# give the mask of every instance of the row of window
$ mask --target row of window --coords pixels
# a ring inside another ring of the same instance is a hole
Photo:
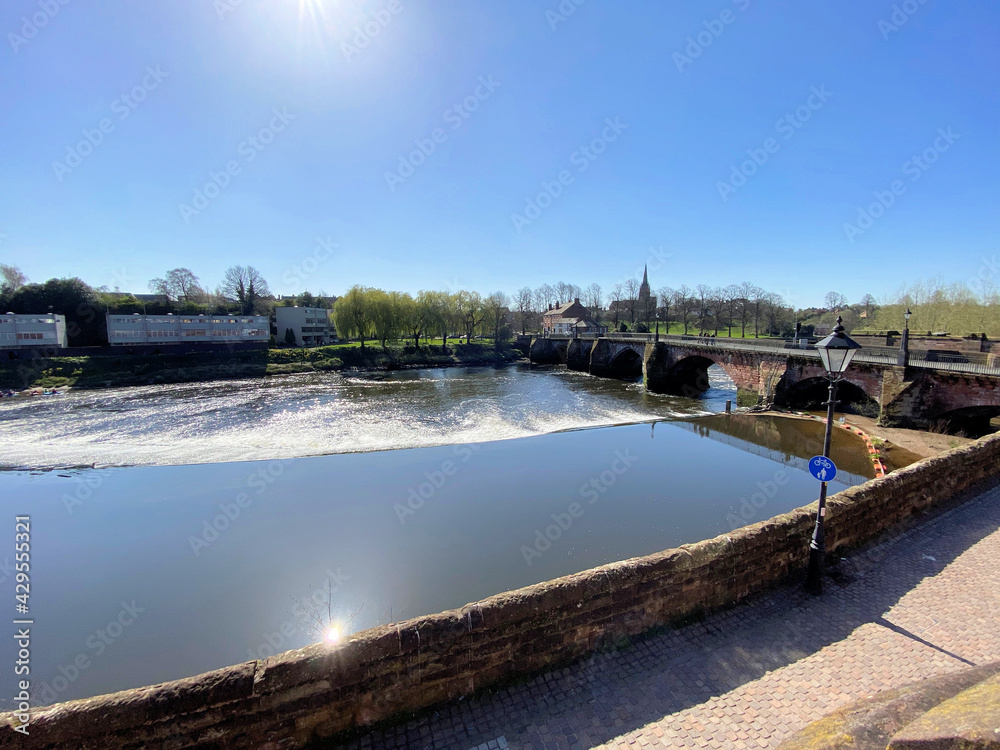
[[[4,333],[0,334],[0,340],[12,341],[17,340],[33,340],[56,339],[55,333],[21,332],[15,333]]]
[[[208,322],[208,319],[200,318],[176,318],[168,319],[158,318],[153,320],[148,320],[149,324],[153,325],[176,324],[178,320],[182,324],[203,324]],[[142,325],[145,319],[140,316],[123,316],[121,317],[112,317],[111,321],[116,324]],[[252,318],[210,318],[212,324],[235,323],[252,323],[257,322]]]
[[[210,331],[206,329],[191,329],[182,331],[174,330],[148,331],[148,338],[179,338],[183,332],[184,337],[226,337],[230,338],[251,337],[261,337],[269,335],[267,331],[260,329],[242,329],[233,328],[229,329],[217,329]],[[145,337],[146,333],[142,331],[120,330],[111,331],[111,340],[139,340]]]
[[[17,325],[21,325],[34,323],[39,324],[53,324],[57,321],[51,318],[16,318],[13,316],[0,316],[0,324]]]

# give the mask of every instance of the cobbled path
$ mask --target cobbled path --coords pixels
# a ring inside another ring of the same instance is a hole
[[[849,702],[926,677],[1000,660],[1000,490],[998,486],[947,512],[843,562],[844,581],[827,581],[823,595],[816,599],[791,586],[684,628],[648,638],[623,651],[599,656],[483,697],[461,701],[411,723],[356,738],[347,748],[515,749],[688,747],[701,748],[772,748],[812,721]]]

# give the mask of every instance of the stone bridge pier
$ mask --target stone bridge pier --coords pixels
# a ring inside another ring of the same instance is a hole
[[[737,386],[737,403],[744,406],[774,403],[779,382],[786,369],[786,357],[714,348],[710,346],[692,347],[656,342],[647,345],[643,362],[644,384],[653,392],[692,397],[696,397],[710,387],[708,369],[713,365],[719,365]]]

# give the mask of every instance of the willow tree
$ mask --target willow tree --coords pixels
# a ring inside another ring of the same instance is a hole
[[[336,328],[339,334],[348,338],[356,338],[360,340],[360,347],[364,348],[365,340],[370,337],[372,326],[372,313],[371,296],[376,290],[356,284],[343,296],[338,298],[334,306],[333,315]]]

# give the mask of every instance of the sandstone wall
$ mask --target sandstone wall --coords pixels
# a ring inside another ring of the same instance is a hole
[[[12,731],[13,715],[0,715],[0,748],[257,748],[263,750],[306,747],[311,741],[469,694],[475,690],[566,663],[607,644],[735,602],[801,573],[806,565],[815,503],[716,538],[500,594],[462,608],[362,632],[336,648],[317,645],[175,682],[52,706],[33,715],[28,739]],[[830,552],[867,541],[894,524],[931,507],[1000,472],[1000,436],[992,436],[835,495],[828,500],[827,544]]]

